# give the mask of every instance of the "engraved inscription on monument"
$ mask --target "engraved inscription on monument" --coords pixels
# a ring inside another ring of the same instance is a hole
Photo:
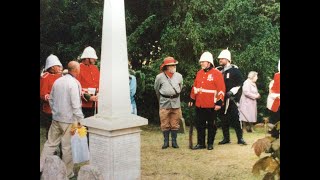
[[[100,169],[100,171],[104,172],[105,170],[110,172],[111,169],[112,171],[112,164],[109,162],[111,158],[109,153],[112,153],[112,147],[111,143],[112,143],[111,139],[105,136],[103,136],[96,134],[92,134],[91,132],[90,137],[90,145],[91,163],[92,163]]]
[[[139,179],[140,175],[140,133],[139,132],[117,136],[104,136],[96,134],[90,134],[91,163],[97,167],[103,172],[103,176],[108,179],[108,178],[123,179],[127,179],[129,174],[132,179]],[[113,176],[110,172],[114,172]],[[108,171],[110,173],[104,173]]]
[[[140,133],[135,133],[135,134],[120,136],[114,138],[114,157],[117,161],[114,162],[114,168],[118,170],[119,175],[123,175],[127,174],[138,175],[132,177],[139,177],[140,175]],[[133,169],[132,166],[138,168]],[[122,179],[121,176],[118,178]],[[131,147],[129,148],[124,148],[126,147]]]

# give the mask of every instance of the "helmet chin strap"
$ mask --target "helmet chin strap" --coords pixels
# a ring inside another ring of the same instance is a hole
[[[202,69],[206,72],[213,68],[213,66],[211,66],[211,63],[209,63],[206,68]]]
[[[200,67],[204,70],[208,70],[206,69],[210,68],[211,64],[210,66],[211,63],[209,61],[206,67],[202,67],[202,66]]]

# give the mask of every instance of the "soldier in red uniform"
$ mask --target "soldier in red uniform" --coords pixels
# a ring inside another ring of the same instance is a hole
[[[48,133],[52,120],[52,116],[51,109],[49,103],[50,94],[53,84],[55,80],[62,76],[62,65],[57,56],[56,56],[52,54],[48,56],[46,60],[46,64],[44,70],[45,72],[41,75],[40,82],[40,98],[42,102],[42,111],[46,121],[46,132],[47,130],[46,136],[48,139]]]
[[[214,68],[212,53],[208,52],[204,52],[201,56],[199,61],[202,69],[198,71],[190,94],[191,100],[188,104],[189,107],[195,103],[196,108],[196,112],[197,120],[196,118],[197,140],[197,145],[192,149],[202,149],[206,148],[205,142],[206,126],[208,130],[207,143],[207,149],[212,151],[217,128],[215,123],[217,118],[217,112],[221,107],[223,105],[225,92],[225,85],[223,77],[221,72]]]
[[[274,74],[273,83],[270,84],[270,88],[269,93],[267,100],[267,108],[271,111],[273,112],[273,116],[270,122],[275,124],[280,118],[280,61],[279,59],[278,68],[278,72]]]
[[[95,62],[98,58],[96,54],[96,52],[91,46],[87,46],[84,50],[81,56],[80,70],[80,74],[77,78],[80,83],[82,87],[82,94],[83,92],[82,101],[82,110],[85,118],[88,117],[93,116],[95,113],[96,108],[97,104],[96,103],[98,100],[97,94],[99,89],[99,82],[100,74],[99,70],[95,64]],[[91,92],[89,91],[94,90]]]

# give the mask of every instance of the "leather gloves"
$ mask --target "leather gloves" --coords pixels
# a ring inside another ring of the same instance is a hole
[[[227,97],[229,98],[233,96],[233,93],[230,91],[229,90],[226,94]]]

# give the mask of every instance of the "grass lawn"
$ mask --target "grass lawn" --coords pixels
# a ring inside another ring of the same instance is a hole
[[[260,158],[255,155],[254,151],[251,147],[256,140],[264,137],[265,135],[263,129],[256,129],[256,132],[252,133],[244,133],[244,138],[248,145],[238,145],[235,132],[232,127],[230,130],[231,143],[224,145],[218,145],[218,143],[222,138],[222,133],[221,128],[218,129],[214,145],[214,149],[210,151],[206,149],[200,150],[190,150],[188,147],[188,133],[184,134],[179,133],[177,140],[180,149],[172,149],[170,141],[170,147],[166,149],[161,149],[163,142],[163,135],[158,126],[153,125],[149,125],[141,128],[143,130],[141,133],[141,180],[160,180],[164,179],[169,180],[184,179],[237,180],[260,180],[264,177],[261,175],[256,177],[251,173],[253,164]],[[42,150],[45,139],[45,127],[40,127],[40,151]],[[77,174],[80,168],[84,164],[75,164],[75,173]],[[194,146],[196,143],[196,130],[194,130],[193,138]],[[269,155],[262,152],[261,157]],[[188,132],[189,128],[188,126],[186,131]]]

